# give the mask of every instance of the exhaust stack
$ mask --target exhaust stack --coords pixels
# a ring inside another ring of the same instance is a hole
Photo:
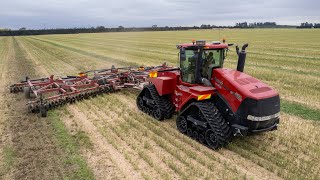
[[[244,70],[245,61],[246,57],[246,52],[245,50],[248,46],[248,44],[244,44],[242,47],[241,53],[240,51],[239,53],[239,48],[240,47],[236,46],[236,50],[238,55],[238,58],[237,71],[243,72]]]

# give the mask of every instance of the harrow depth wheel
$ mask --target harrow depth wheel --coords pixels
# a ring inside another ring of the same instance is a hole
[[[47,117],[47,107],[45,105],[41,105],[40,108],[40,113],[41,117]]]
[[[23,91],[24,91],[25,98],[30,99],[31,97],[30,92],[30,88],[28,87],[24,87]]]

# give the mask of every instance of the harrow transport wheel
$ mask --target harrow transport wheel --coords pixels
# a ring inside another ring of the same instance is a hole
[[[30,113],[34,110],[34,106],[31,104],[29,104],[28,107],[28,112]]]
[[[41,117],[47,117],[47,109],[45,105],[41,105],[40,108],[40,113]]]
[[[26,99],[30,99],[31,97],[30,92],[30,88],[29,87],[25,87],[23,88],[24,94]]]
[[[153,115],[155,119],[160,120],[160,121],[164,119],[164,114],[159,107],[160,106],[155,105],[157,106],[154,106],[153,111]]]
[[[187,131],[187,123],[186,119],[182,116],[179,116],[176,121],[176,123],[178,130],[182,133],[186,133]]]

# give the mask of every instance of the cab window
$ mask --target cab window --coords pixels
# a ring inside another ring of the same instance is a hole
[[[203,62],[202,63],[202,71],[201,73],[202,77],[209,79],[211,76],[213,68],[217,68],[222,67],[223,63],[223,49],[216,49],[214,50],[205,50],[202,55]]]

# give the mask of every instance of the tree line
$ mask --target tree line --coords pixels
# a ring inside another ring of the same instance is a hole
[[[315,24],[306,22],[305,23],[301,23],[301,25],[296,28],[320,28],[320,23],[313,23]]]
[[[188,30],[191,28],[189,27],[167,27],[169,26],[163,27],[145,27],[137,28],[133,27],[127,28],[120,26],[116,28],[107,28],[103,26],[96,26],[98,27],[82,28],[76,28],[56,29],[40,29],[36,30],[32,29],[21,28],[18,30],[0,30],[0,36],[11,36],[32,35],[36,35],[57,34],[70,34],[87,33],[91,33],[110,32],[124,32],[145,31],[167,31],[184,30]]]
[[[320,23],[312,23],[304,22],[306,23],[301,23],[300,26],[281,25],[277,25],[276,22],[255,22],[253,23],[242,22],[238,23],[235,23],[237,24],[233,27],[242,28],[280,28],[284,27],[299,28],[320,28]]]
[[[297,27],[297,26],[278,25],[274,22],[255,22],[253,23],[242,22],[234,24],[236,26],[218,26],[207,24],[202,24],[201,26],[183,27],[182,26],[174,27],[164,26],[166,27],[158,27],[157,25],[153,25],[150,27],[127,27],[119,26],[116,28],[109,28],[102,26],[93,27],[87,28],[68,28],[62,29],[64,28],[56,29],[28,29],[23,27],[18,30],[0,29],[0,36],[12,36],[31,35],[35,35],[58,34],[68,34],[89,33],[112,32],[123,32],[146,31],[175,31],[180,30],[203,29],[226,28],[279,28],[283,27],[296,28],[319,28],[320,24],[315,23],[315,24],[310,23],[306,22],[307,23],[301,23],[301,25]]]
[[[276,22],[256,22],[252,23],[242,22],[240,23],[236,23],[235,27],[244,28],[272,28],[281,27],[281,25],[277,25]]]

